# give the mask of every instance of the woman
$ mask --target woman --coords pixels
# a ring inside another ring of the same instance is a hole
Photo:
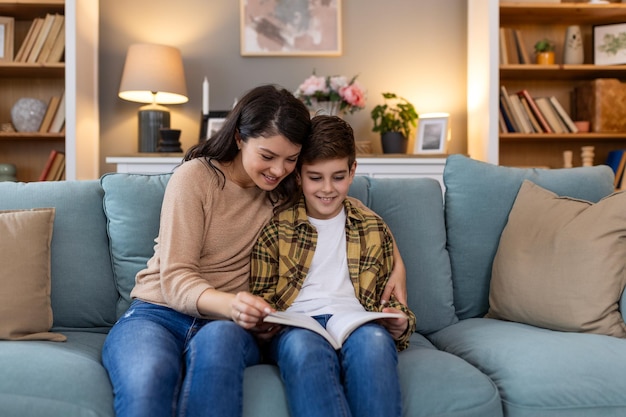
[[[260,354],[255,338],[264,328],[260,323],[271,307],[261,298],[251,295],[248,290],[251,251],[261,229],[275,212],[290,204],[298,196],[294,172],[301,145],[310,132],[310,116],[306,107],[287,90],[268,85],[254,88],[244,96],[230,113],[220,131],[208,140],[190,149],[184,157],[185,162],[175,170],[166,189],[162,206],[160,228],[153,255],[146,268],[137,274],[135,286],[131,294],[133,301],[127,312],[112,328],[103,346],[103,362],[112,382],[115,398],[114,404],[117,417],[132,416],[240,416],[242,412],[243,370],[259,362]]]

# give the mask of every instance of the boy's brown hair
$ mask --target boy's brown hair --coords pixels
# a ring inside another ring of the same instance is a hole
[[[319,115],[311,118],[311,132],[308,139],[304,141],[298,160],[298,170],[299,172],[303,164],[310,164],[316,161],[333,159],[348,158],[348,167],[351,168],[356,158],[356,153],[354,136],[352,127],[344,120],[336,116]]]

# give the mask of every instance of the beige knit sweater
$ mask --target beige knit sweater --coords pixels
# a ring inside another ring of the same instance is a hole
[[[232,293],[248,289],[251,250],[262,228],[272,215],[272,207],[267,198],[267,193],[257,187],[243,188],[227,180],[223,190],[218,180],[222,179],[212,170],[203,159],[194,159],[183,164],[175,170],[166,188],[161,214],[159,236],[155,241],[154,254],[147,264],[147,268],[137,273],[135,286],[130,296],[159,305],[168,306],[185,314],[200,317],[197,307],[197,301],[202,292],[210,288]]]

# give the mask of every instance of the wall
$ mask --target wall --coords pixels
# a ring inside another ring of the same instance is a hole
[[[181,141],[185,150],[198,140],[202,81],[206,75],[210,82],[210,106],[212,110],[229,109],[235,98],[256,85],[267,83],[277,83],[293,91],[314,69],[318,75],[359,75],[359,80],[368,90],[367,108],[345,118],[353,125],[358,140],[371,140],[375,152],[380,152],[380,137],[371,131],[373,124],[369,115],[371,109],[382,101],[381,92],[395,92],[409,99],[420,113],[443,111],[451,113],[452,138],[448,153],[467,153],[466,102],[466,0],[343,0],[342,14],[343,28],[343,54],[339,57],[241,57],[239,51],[239,0],[108,0],[100,2],[100,53],[99,80],[101,147],[101,173],[112,171],[115,167],[104,162],[105,156],[126,155],[137,152],[137,110],[141,104],[124,101],[117,97],[126,51],[130,44],[140,42],[169,44],[180,48],[183,56],[189,99],[188,103],[170,106],[172,127],[182,129]]]

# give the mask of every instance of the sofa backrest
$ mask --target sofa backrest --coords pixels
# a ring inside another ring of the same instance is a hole
[[[111,265],[107,257],[108,243],[105,217],[102,204],[103,191],[97,181],[88,181],[36,182],[26,183],[0,182],[0,210],[56,207],[51,246],[51,300],[55,332],[71,328],[105,332],[116,321],[115,308],[118,294],[114,285]]]
[[[474,160],[461,155],[450,155],[444,168],[445,202],[445,216],[447,232],[447,247],[451,261],[456,313],[459,320],[483,316],[488,310],[488,300],[492,265],[501,235],[522,182],[527,179],[559,195],[572,197],[595,202],[613,192],[613,171],[605,165],[564,169],[544,169],[503,167]]]
[[[445,233],[442,192],[438,182],[431,179],[374,179],[357,176],[350,190],[351,195],[358,198],[384,218],[390,226],[406,265],[409,306],[416,315],[418,330],[423,333],[431,333],[457,321],[454,312],[450,264],[445,245]],[[108,221],[111,256],[116,285],[120,293],[120,300],[118,304],[118,315],[122,314],[130,303],[129,295],[134,283],[135,274],[144,267],[153,252],[154,240],[158,233],[161,204],[166,184],[172,174],[150,175],[113,173],[102,176],[101,183],[104,193],[104,206]]]
[[[423,334],[428,334],[457,322],[454,309],[450,262],[446,247],[445,222],[444,224],[442,190],[438,181],[428,178],[381,178],[355,177],[349,194],[359,199],[384,219],[391,229],[405,264],[407,272],[407,287],[409,308],[415,313],[417,320],[416,330]]]
[[[158,235],[159,229],[161,206],[166,186],[172,174],[145,175],[141,174],[110,173],[103,176],[100,180],[104,193],[103,205],[107,220],[107,228],[110,241],[110,254],[115,284],[119,293],[119,298],[117,304],[117,317],[121,316],[130,305],[130,292],[134,286],[136,273],[145,267],[154,250],[155,239]]]

